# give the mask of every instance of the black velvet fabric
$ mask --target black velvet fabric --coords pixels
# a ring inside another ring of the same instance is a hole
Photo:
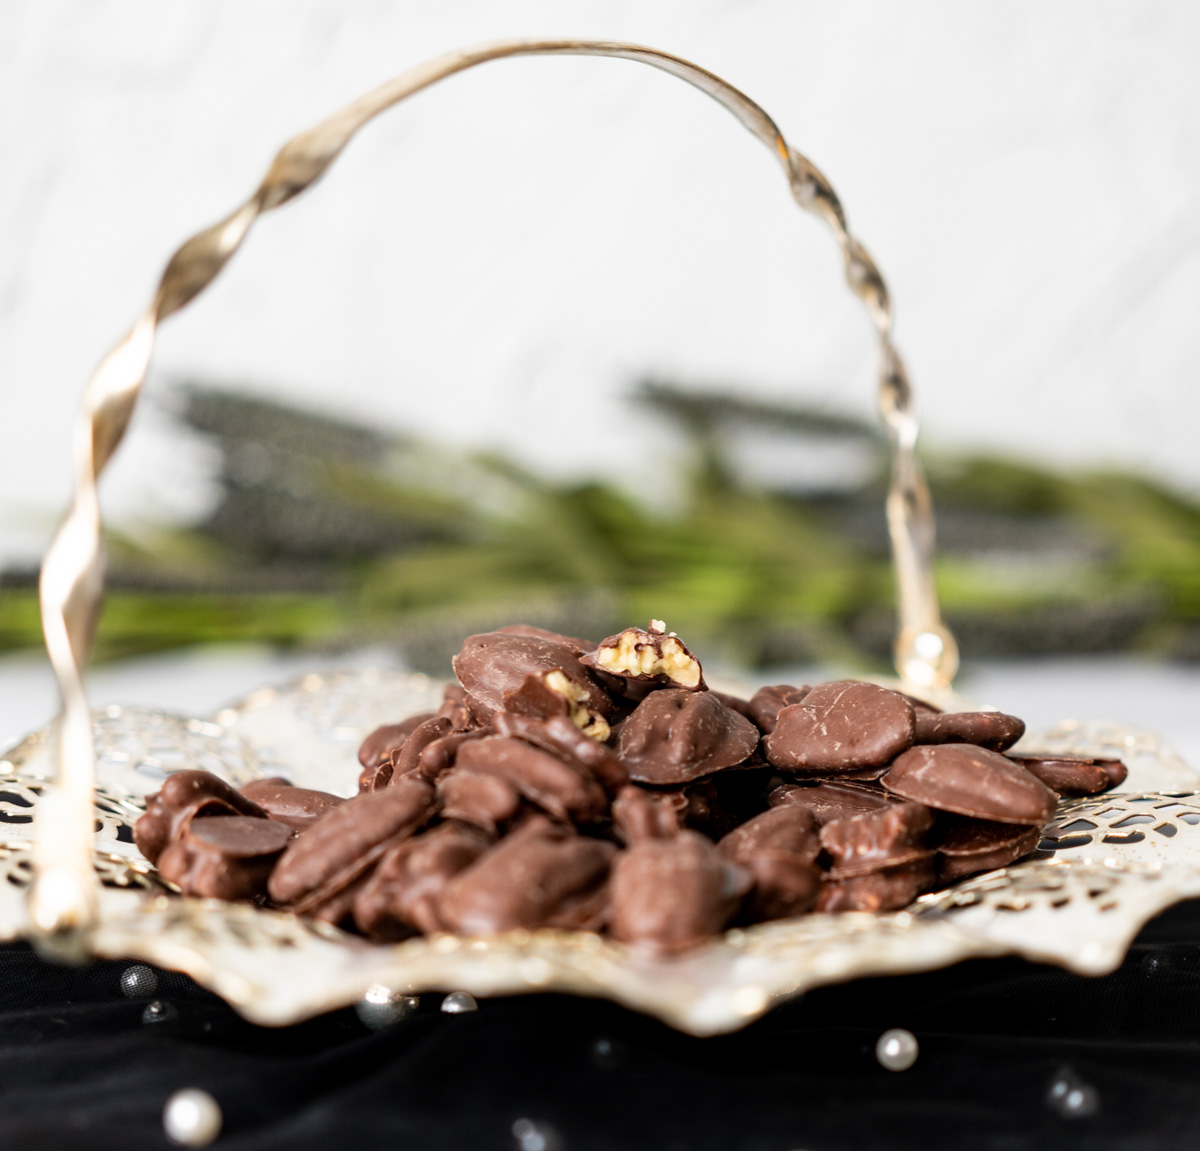
[[[168,1148],[160,1120],[164,1101],[181,1086],[202,1087],[218,1099],[226,1122],[216,1148],[454,1149],[522,1151],[692,1151],[817,1151],[821,1149],[1131,1149],[1200,1147],[1200,901],[1172,909],[1146,928],[1118,973],[1093,980],[1016,960],[973,961],[939,972],[820,989],[733,1035],[697,1040],[605,1002],[546,995],[482,1001],[477,1014],[443,1015],[438,994],[424,996],[417,1014],[384,1030],[369,1032],[350,1009],[282,1030],[255,1028],[182,976],[162,971],[156,995],[172,1008],[163,1022],[142,1022],[148,1000],[124,998],[120,962],[72,968],[47,965],[20,944],[0,948],[0,1149]],[[879,1034],[892,1026],[910,1029],[920,1041],[920,1058],[908,1072],[886,1072],[872,1055]]]

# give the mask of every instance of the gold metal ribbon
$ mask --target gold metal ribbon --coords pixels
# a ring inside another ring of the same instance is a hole
[[[887,505],[898,599],[897,669],[905,682],[921,688],[948,687],[958,664],[956,646],[940,617],[933,575],[933,514],[928,490],[914,454],[918,423],[912,391],[891,337],[892,319],[888,290],[872,258],[848,230],[844,210],[828,181],[811,162],[790,146],[768,114],[739,90],[702,68],[665,52],[621,42],[515,40],[477,46],[435,58],[383,84],[285,144],[251,197],[223,220],[187,240],[168,261],[151,304],[99,366],[86,389],[74,443],[75,491],[72,505],[45,558],[41,576],[41,606],[46,645],[60,689],[62,706],[57,780],[39,806],[34,859],[36,878],[29,895],[30,924],[42,947],[65,957],[84,955],[97,907],[92,859],[94,748],[82,673],[100,610],[105,575],[97,481],[124,436],[149,365],[157,324],[186,305],[214,279],[241,244],[258,216],[290,200],[318,180],[356,133],[377,114],[440,80],[490,60],[530,55],[579,55],[621,58],[647,64],[681,78],[718,101],[779,158],[797,204],[828,222],[842,250],[848,284],[863,302],[876,329],[880,346],[879,407],[894,447],[894,467]]]

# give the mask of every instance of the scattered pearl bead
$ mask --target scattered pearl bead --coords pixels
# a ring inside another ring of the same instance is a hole
[[[558,1132],[549,1124],[536,1122],[527,1118],[518,1118],[512,1125],[511,1130],[521,1151],[561,1151],[563,1144]]]
[[[395,993],[383,985],[372,985],[354,1008],[362,1024],[375,1031],[401,1021],[414,1013],[419,1005],[419,998],[415,996]]]
[[[152,1000],[145,1008],[142,1015],[142,1023],[147,1024],[152,1024],[172,1021],[178,1017],[178,1011],[171,1003],[161,1000]]]
[[[188,1088],[176,1092],[167,1101],[163,1114],[163,1126],[168,1137],[174,1142],[187,1147],[204,1147],[212,1143],[220,1133],[222,1122],[222,1115],[219,1103],[208,1093],[200,1089]]]
[[[919,1046],[916,1037],[909,1031],[897,1028],[888,1030],[882,1034],[877,1042],[875,1050],[877,1060],[881,1066],[888,1070],[898,1072],[905,1071],[913,1066],[919,1056]]]
[[[1093,1087],[1081,1080],[1069,1070],[1063,1070],[1053,1080],[1047,1094],[1047,1104],[1065,1118],[1083,1118],[1095,1113],[1099,1105],[1098,1093]]]
[[[123,994],[130,999],[152,996],[158,988],[158,976],[154,969],[148,966],[140,964],[136,964],[125,969],[120,978],[120,987]]]
[[[473,1012],[478,1009],[478,1004],[474,997],[468,993],[459,991],[448,994],[441,1004],[441,1010],[446,1013],[456,1014]]]

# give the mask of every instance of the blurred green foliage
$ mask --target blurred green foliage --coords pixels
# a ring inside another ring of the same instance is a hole
[[[95,652],[98,660],[199,642],[248,640],[319,645],[399,644],[418,662],[440,668],[464,632],[521,618],[564,630],[596,634],[655,616],[712,652],[742,663],[886,660],[891,626],[892,590],[883,513],[886,453],[874,429],[856,421],[650,385],[642,396],[681,431],[684,498],[673,512],[656,511],[625,490],[606,482],[560,483],[538,477],[503,457],[458,455],[288,410],[272,423],[272,404],[193,388],[189,422],[217,438],[225,461],[222,502],[207,522],[191,529],[109,537],[112,582]],[[1184,655],[1200,652],[1200,506],[1143,477],[1112,472],[1064,475],[1026,463],[980,455],[954,459],[932,455],[926,461],[940,520],[939,582],[945,609],[968,654],[1142,647]],[[766,490],[744,480],[723,448],[727,424],[737,421],[789,435],[857,438],[874,461],[858,485],[833,492]],[[41,643],[35,589],[12,579],[0,593],[0,648]]]

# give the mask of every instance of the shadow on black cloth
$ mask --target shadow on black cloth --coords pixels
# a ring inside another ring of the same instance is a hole
[[[380,1148],[530,1151],[685,1151],[823,1151],[829,1149],[1183,1148],[1200,1144],[1200,901],[1177,906],[1146,927],[1119,972],[1102,979],[1087,979],[1017,960],[972,961],[940,972],[821,989],[733,1035],[697,1041],[609,1003],[548,995],[484,1001],[476,1014],[445,1015],[438,995],[427,995],[415,1016],[373,1033],[348,1009],[279,1031],[253,1027],[183,976],[161,971],[155,996],[169,1005],[158,1022],[143,1022],[150,997],[127,999],[119,981],[128,964],[98,963],[80,969],[46,965],[21,944],[0,948],[0,1149],[168,1148],[160,1120],[166,1097],[183,1086],[202,1087],[219,1100],[226,1123],[216,1148]],[[898,1074],[880,1068],[872,1051],[881,1031],[907,1027],[920,1041],[920,1056],[914,1068]]]

